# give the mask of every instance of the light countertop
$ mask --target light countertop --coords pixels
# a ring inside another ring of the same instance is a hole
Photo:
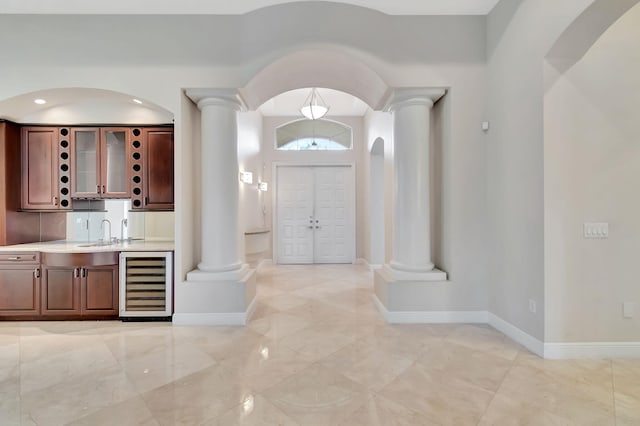
[[[84,253],[103,252],[126,251],[174,251],[174,240],[135,240],[107,245],[99,245],[89,242],[78,242],[61,240],[59,241],[53,241],[23,244],[4,246],[0,246],[0,252],[17,252],[21,251],[26,252],[71,253]]]

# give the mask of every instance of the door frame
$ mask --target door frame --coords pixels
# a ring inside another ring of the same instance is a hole
[[[277,197],[278,187],[278,167],[348,167],[350,170],[350,180],[349,184],[351,189],[349,198],[347,202],[351,210],[349,214],[349,220],[352,226],[350,231],[351,243],[351,264],[356,264],[357,233],[356,210],[357,205],[356,201],[357,197],[356,192],[356,166],[355,162],[311,162],[307,161],[301,162],[274,162],[272,164],[272,179],[273,183],[272,198],[272,264],[278,264],[278,211],[278,201]]]

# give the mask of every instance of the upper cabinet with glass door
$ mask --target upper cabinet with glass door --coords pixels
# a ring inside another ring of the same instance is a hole
[[[127,183],[126,151],[130,130],[126,128],[72,128],[71,135],[72,185],[72,197],[81,199],[110,198],[129,198]]]

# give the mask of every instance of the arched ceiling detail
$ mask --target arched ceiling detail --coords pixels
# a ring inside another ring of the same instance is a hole
[[[295,89],[311,87],[324,87],[348,93],[362,100],[374,110],[381,109],[389,95],[389,87],[375,71],[365,64],[344,53],[319,49],[311,49],[290,54],[279,59],[259,71],[240,92],[249,109],[254,110],[270,99],[279,94]]]
[[[561,74],[578,62],[607,29],[634,6],[640,2],[640,0],[595,0],[562,34],[549,51],[546,57],[547,61]]]

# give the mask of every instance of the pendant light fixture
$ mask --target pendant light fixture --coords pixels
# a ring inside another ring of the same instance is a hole
[[[303,116],[311,120],[319,119],[326,115],[329,110],[329,108],[324,101],[318,92],[316,88],[312,88],[311,92],[305,101],[303,105],[300,110]]]

